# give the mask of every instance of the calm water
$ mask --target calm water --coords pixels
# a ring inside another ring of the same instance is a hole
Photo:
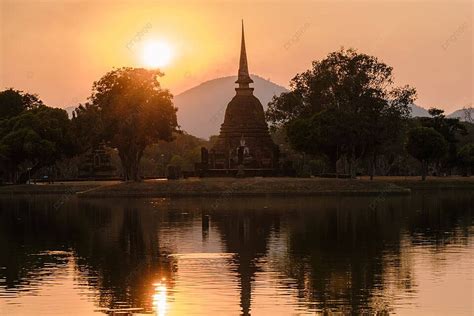
[[[320,312],[412,314],[474,315],[473,275],[474,271],[474,194],[468,191],[419,193],[403,197],[384,196],[356,198],[319,197],[315,198],[241,198],[101,200],[83,200],[65,196],[35,197],[0,197],[0,315],[22,315],[154,314],[161,315],[196,314],[234,314],[275,315],[308,314]]]

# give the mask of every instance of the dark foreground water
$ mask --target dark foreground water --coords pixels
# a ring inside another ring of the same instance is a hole
[[[31,197],[0,197],[0,315],[85,315],[97,313],[126,314],[188,315],[239,314],[270,315],[313,314],[317,312],[371,313],[375,312],[418,315],[474,315],[473,275],[474,271],[474,195],[472,191],[419,193],[402,197],[379,196],[358,198],[319,197],[315,198],[220,198],[192,199],[81,200],[69,196]]]

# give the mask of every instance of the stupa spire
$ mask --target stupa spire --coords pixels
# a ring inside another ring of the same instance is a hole
[[[249,88],[249,84],[254,82],[253,81],[249,75],[247,59],[245,43],[244,28],[243,19],[242,22],[242,30],[241,45],[240,60],[238,74],[238,78],[236,82],[237,83],[239,84],[239,88]]]

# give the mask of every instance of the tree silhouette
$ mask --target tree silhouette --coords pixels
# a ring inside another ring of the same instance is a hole
[[[16,97],[11,99],[24,99],[33,100],[25,103],[24,108],[19,114],[15,115],[18,106],[12,106],[13,111],[9,111],[7,117],[0,121],[0,160],[3,173],[12,181],[19,183],[24,183],[28,178],[28,173],[32,174],[36,171],[43,167],[52,165],[58,160],[62,158],[72,156],[75,152],[75,146],[71,132],[71,126],[66,111],[61,109],[46,107],[37,97],[26,94],[24,95],[16,93]],[[12,94],[11,91],[6,94]]]
[[[420,161],[422,165],[422,180],[426,180],[427,168],[429,163],[443,158],[447,152],[447,143],[441,134],[432,128],[422,127],[417,127],[410,130],[408,136],[408,141],[406,146],[407,150],[412,156]]]
[[[458,118],[447,118],[444,114],[444,110],[434,108],[430,108],[428,111],[431,117],[426,117],[418,118],[422,126],[432,128],[442,135],[447,143],[447,153],[442,162],[442,166],[449,172],[454,167],[459,164],[458,158],[459,144],[459,136],[467,134],[467,129],[460,121]]]
[[[290,83],[291,91],[274,98],[270,103],[266,115],[274,126],[287,128],[296,121],[303,120],[299,127],[309,129],[296,134],[306,134],[301,137],[314,139],[323,135],[323,140],[314,143],[297,140],[302,135],[295,135],[293,130],[290,139],[299,150],[310,153],[318,152],[327,155],[333,162],[343,155],[349,160],[351,173],[354,177],[357,163],[363,157],[371,157],[374,162],[384,146],[396,140],[403,131],[402,127],[409,116],[409,106],[416,98],[416,90],[407,86],[394,88],[393,81],[392,68],[380,61],[375,57],[359,53],[353,49],[341,50],[328,55],[325,59],[313,62],[312,68],[295,76]]]
[[[474,169],[474,144],[470,143],[463,146],[459,151],[458,156],[459,162],[462,168],[463,168],[463,172],[464,176],[468,176],[471,175]]]
[[[172,141],[172,133],[176,131],[178,126],[176,115],[177,110],[172,103],[172,96],[168,90],[162,89],[157,79],[162,73],[157,70],[150,70],[138,68],[129,68],[125,67],[111,71],[105,75],[98,81],[94,83],[89,103],[78,108],[75,113],[76,126],[82,131],[82,135],[92,143],[104,140],[112,147],[117,148],[126,180],[140,181],[139,163],[147,146],[161,140]],[[89,133],[84,133],[84,126],[92,127]]]
[[[0,92],[0,120],[10,118],[18,115],[25,110],[31,109],[37,107],[44,105],[37,95],[22,92],[24,91],[15,90],[12,88]]]

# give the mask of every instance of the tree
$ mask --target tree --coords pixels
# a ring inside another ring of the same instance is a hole
[[[429,163],[443,158],[447,152],[447,143],[443,136],[433,128],[420,127],[411,128],[408,134],[408,141],[406,146],[407,152],[422,163],[422,181],[426,179],[427,168]]]
[[[7,119],[18,115],[25,110],[32,109],[44,105],[37,95],[22,92],[24,91],[15,90],[12,88],[0,92],[0,121],[3,119]]]
[[[102,124],[100,108],[89,103],[81,104],[73,111],[72,128],[80,154],[96,148],[103,139],[103,124]]]
[[[338,123],[340,123],[334,110],[325,110],[312,116],[309,118],[299,118],[291,120],[286,127],[286,131],[288,138],[294,149],[300,151],[313,155],[324,155],[331,162],[336,163],[339,156],[338,149],[342,147],[343,139],[343,135],[340,131]]]
[[[9,180],[19,183],[25,183],[28,177],[28,173],[32,174],[40,168],[53,165],[57,160],[74,154],[75,150],[74,144],[71,133],[70,124],[66,111],[60,109],[48,107],[44,105],[39,105],[36,107],[25,110],[18,115],[2,120],[0,126],[0,161],[3,168],[3,172],[8,175]]]
[[[110,71],[94,84],[89,103],[80,107],[75,113],[76,126],[87,126],[91,126],[91,121],[87,122],[91,118],[93,125],[92,130],[84,135],[92,143],[104,140],[112,147],[117,148],[126,180],[140,181],[139,163],[144,151],[147,146],[160,140],[171,141],[173,132],[177,131],[178,125],[176,115],[177,109],[173,106],[172,97],[168,90],[162,89],[157,79],[162,73],[157,70],[124,67]]]
[[[269,121],[276,127],[291,128],[293,121],[312,119],[313,123],[301,123],[303,128],[315,128],[315,131],[301,132],[307,135],[317,135],[322,123],[332,125],[325,125],[329,132],[323,145],[318,141],[314,143],[308,142],[294,143],[295,147],[304,152],[325,152],[329,145],[337,154],[330,158],[338,160],[343,154],[348,160],[350,165],[350,172],[354,176],[358,160],[369,155],[375,160],[384,145],[399,138],[399,134],[403,131],[402,127],[409,116],[409,106],[414,100],[416,96],[416,90],[407,86],[401,87],[393,87],[392,68],[381,62],[375,57],[358,53],[354,49],[342,50],[330,54],[321,61],[314,61],[311,69],[295,76],[290,83],[291,91],[274,98],[270,103],[266,114]],[[335,119],[323,123],[324,118],[329,115]],[[328,111],[320,116],[314,115]],[[296,138],[290,137],[295,142]]]
[[[463,176],[467,176],[471,175],[473,170],[474,170],[474,144],[470,143],[463,146],[459,151],[458,155],[458,159],[460,164],[463,169]]]
[[[406,128],[407,122],[410,116],[410,111],[409,104],[413,103],[416,93],[414,89],[405,86],[401,88],[395,88],[388,93],[389,97],[375,99],[367,102],[365,107],[362,108],[362,116],[363,126],[362,134],[365,140],[365,144],[364,157],[368,158],[370,165],[370,180],[374,179],[377,157],[382,154],[390,155],[392,150],[401,145]]]
[[[444,110],[433,108],[427,110],[432,117],[425,117],[419,118],[422,126],[426,127],[430,127],[434,129],[442,135],[447,142],[448,146],[448,153],[443,161],[443,166],[450,171],[450,169],[458,164],[459,136],[466,135],[467,133],[466,127],[462,124],[458,118],[447,118],[444,114]]]
[[[462,112],[463,110],[463,117],[464,121],[465,121],[472,124],[473,122],[474,124],[474,120],[472,116],[472,115],[474,111],[474,108],[471,106],[467,107],[463,107]]]

